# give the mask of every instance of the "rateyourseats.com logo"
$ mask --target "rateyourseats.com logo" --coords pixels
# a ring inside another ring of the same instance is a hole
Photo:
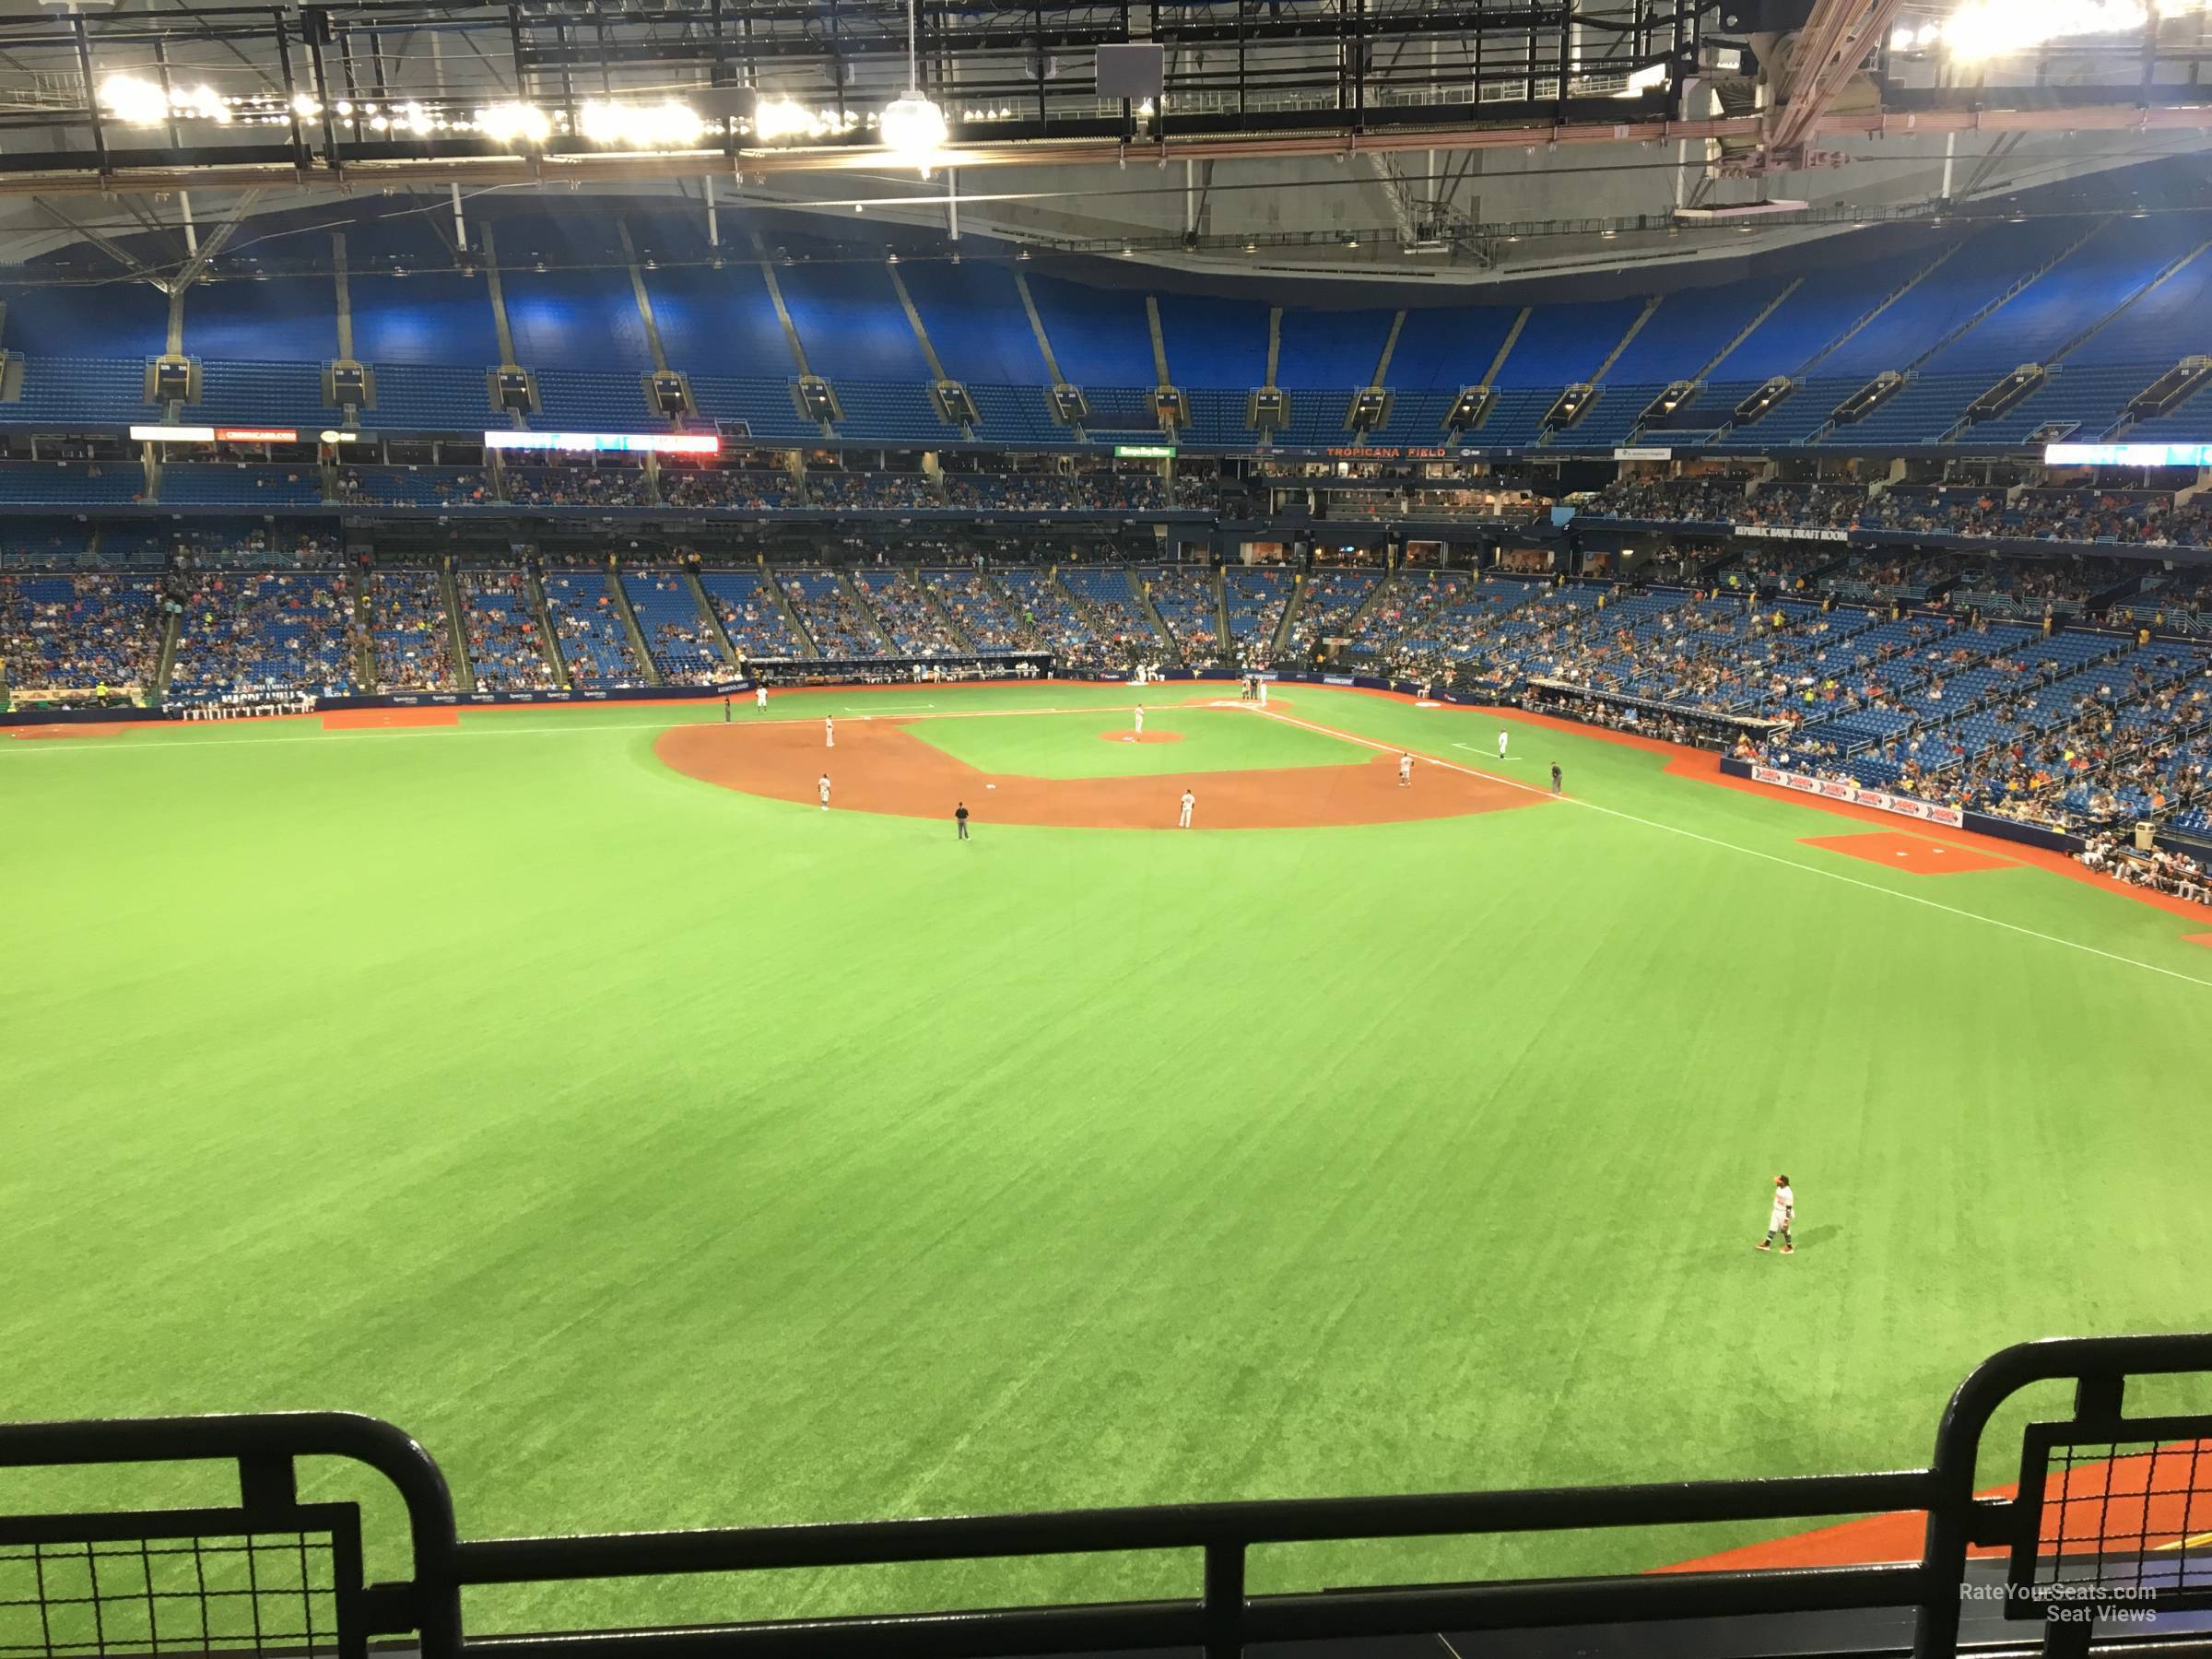
[[[1966,1583],[1959,1588],[1962,1602],[2006,1602],[2041,1614],[2047,1622],[2071,1623],[2100,1620],[2118,1623],[2149,1623],[2155,1617],[2156,1586],[2083,1582],[2060,1582],[2018,1590],[2002,1583]]]

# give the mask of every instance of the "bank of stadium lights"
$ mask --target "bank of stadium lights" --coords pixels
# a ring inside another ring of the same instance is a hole
[[[227,100],[204,86],[164,88],[156,83],[134,76],[117,75],[108,76],[100,83],[99,93],[103,111],[110,118],[128,125],[161,125],[172,120],[197,120],[229,125],[236,118],[237,100]]]
[[[2137,33],[2153,21],[2212,11],[2212,0],[1964,0],[1949,16],[1896,29],[1890,38],[1890,49],[1897,53],[1940,50],[1955,60],[1972,61],[2005,55],[2069,38]]]

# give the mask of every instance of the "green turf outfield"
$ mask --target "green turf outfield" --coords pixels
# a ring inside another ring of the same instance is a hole
[[[1974,1360],[2017,1337],[2203,1324],[2212,1141],[2201,1133],[2212,967],[2189,922],[2030,867],[1921,878],[1798,844],[1861,827],[1798,805],[1662,775],[1661,756],[1517,724],[1510,776],[1564,765],[1572,804],[1392,828],[1187,834],[989,829],[961,847],[937,824],[757,801],[672,774],[653,755],[654,732],[713,706],[466,713],[459,729],[327,734],[294,722],[0,745],[8,982],[0,1007],[0,1340],[8,1418],[335,1405],[404,1423],[443,1462],[470,1535],[1897,1466],[1925,1458],[1944,1394]],[[594,1586],[506,1593],[483,1606],[514,1627],[1187,1589],[1197,1570],[1093,1559],[773,1580],[745,1599],[693,1583],[634,1599]],[[1745,1529],[1265,1554],[1255,1585],[1653,1565],[1755,1535]],[[1300,687],[1299,718],[1441,756],[1494,747],[1496,718]],[[928,692],[940,710],[1126,706],[1126,688]],[[1753,1253],[1776,1170],[1796,1180],[1804,1249],[1790,1261]],[[779,697],[767,717],[858,716],[868,695]],[[1085,715],[1065,722],[1073,766],[1113,761]],[[85,1486],[6,1480],[10,1501],[76,1502]]]
[[[1049,778],[1155,775],[1218,771],[1359,764],[1373,758],[1373,751],[1297,725],[1255,718],[1245,710],[1176,707],[1192,688],[1171,685],[1146,690],[1146,735],[1175,735],[1176,742],[1121,742],[1134,734],[1134,710],[1090,715],[1042,714],[916,719],[910,728],[914,735],[983,772]]]

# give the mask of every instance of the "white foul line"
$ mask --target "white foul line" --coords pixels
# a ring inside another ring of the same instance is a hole
[[[1938,911],[2211,989],[2212,981],[1907,892],[1630,813],[1572,796],[1553,796],[1547,789],[1443,759],[1421,755],[1429,763],[1490,781],[1549,799],[1556,799],[1599,813]],[[1255,707],[1252,712],[1383,752],[1411,752],[1403,745],[1387,744]]]

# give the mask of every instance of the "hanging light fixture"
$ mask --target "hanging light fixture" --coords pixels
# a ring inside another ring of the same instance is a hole
[[[908,0],[909,42],[909,72],[907,91],[886,106],[880,117],[879,130],[883,146],[917,169],[921,178],[928,178],[948,131],[944,111],[919,89],[916,0]]]

